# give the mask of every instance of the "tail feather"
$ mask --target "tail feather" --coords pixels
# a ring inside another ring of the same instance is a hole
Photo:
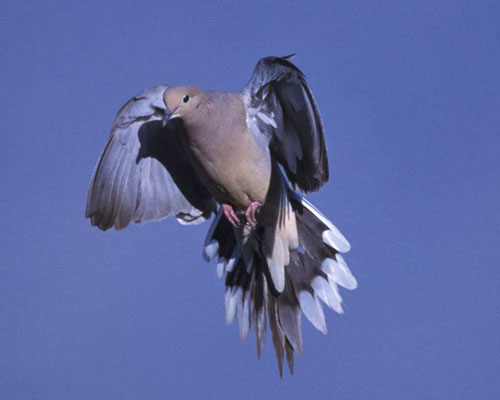
[[[278,298],[278,302],[279,320],[288,340],[293,348],[298,354],[302,353],[301,315],[300,305],[295,293],[294,286],[288,273],[286,279],[285,289],[282,294]]]
[[[322,307],[311,284],[313,280],[325,274],[313,264],[313,260],[304,253],[296,252],[292,263],[287,268],[287,272],[293,283],[293,288],[296,295],[302,311],[306,317],[316,329],[325,334],[327,333],[326,323]]]
[[[341,297],[339,293],[339,285],[350,290],[357,288],[357,282],[340,253],[350,250],[350,244],[334,225],[302,196],[287,188],[287,207],[294,216],[278,220],[277,236],[288,229],[287,236],[292,237],[290,226],[295,230],[295,237],[298,237],[298,246],[290,244],[288,262],[284,269],[283,282],[276,286],[269,268],[277,268],[269,263],[269,254],[275,243],[270,243],[269,226],[236,229],[223,217],[220,209],[212,224],[205,240],[204,257],[209,261],[217,257],[218,261],[217,267],[219,276],[226,275],[225,286],[226,321],[229,325],[237,316],[239,324],[241,341],[245,340],[252,325],[256,339],[257,354],[260,359],[265,340],[267,322],[271,331],[281,377],[285,358],[293,375],[293,352],[302,353],[301,313],[303,313],[313,326],[326,335],[327,329],[321,301],[338,313],[343,313]],[[282,242],[286,244],[286,236]]]
[[[288,191],[289,199],[295,212],[300,215],[299,222],[303,229],[303,235],[307,232],[320,240],[331,249],[337,252],[345,253],[350,250],[350,245],[346,238],[342,234],[331,222],[304,197],[298,193],[289,189]],[[299,242],[300,240],[300,228],[299,230]]]
[[[255,272],[254,276],[253,285],[251,292],[251,299],[252,303],[251,308],[251,323],[253,324],[255,333],[256,341],[257,353],[259,360],[261,355],[266,336],[266,305],[268,296],[267,293],[267,282],[264,274]]]
[[[281,324],[278,313],[279,308],[277,298],[273,296],[269,296],[267,304],[268,308],[269,323],[272,334],[273,342],[274,347],[275,347],[278,364],[280,375],[282,378],[283,369],[284,351],[286,344],[286,337]]]

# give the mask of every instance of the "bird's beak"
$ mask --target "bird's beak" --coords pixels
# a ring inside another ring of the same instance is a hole
[[[167,125],[169,120],[177,117],[177,115],[175,115],[175,110],[176,112],[177,108],[173,109],[174,110],[167,108],[165,111],[162,122],[164,128]]]

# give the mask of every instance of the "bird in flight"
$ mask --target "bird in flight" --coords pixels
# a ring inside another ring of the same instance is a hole
[[[338,229],[303,196],[308,192],[317,191],[329,178],[326,143],[320,114],[304,75],[291,61],[291,56],[267,57],[259,61],[248,83],[240,93],[206,91],[190,86],[159,86],[146,90],[129,100],[118,112],[112,124],[111,135],[98,162],[91,180],[86,207],[86,217],[101,230],[125,228],[131,222],[144,223],[174,216],[183,225],[200,224],[214,216],[204,243],[203,256],[208,262],[216,258],[218,276],[225,276],[225,303],[227,324],[237,317],[242,341],[253,325],[259,359],[264,344],[267,324],[271,331],[281,377],[285,357],[292,374],[294,352],[302,353],[301,313],[325,335],[327,330],[321,301],[338,313],[343,313],[339,286],[352,290],[358,286],[341,254],[350,250],[350,245]]]

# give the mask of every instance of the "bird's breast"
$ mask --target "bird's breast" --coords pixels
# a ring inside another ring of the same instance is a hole
[[[271,174],[271,161],[269,150],[261,147],[257,144],[248,130],[245,122],[244,126],[236,124],[220,124],[217,129],[204,131],[203,134],[192,134],[188,131],[188,143],[189,153],[196,170],[203,182],[219,203],[228,203],[241,210],[246,209],[251,202],[256,201],[264,202],[268,191]]]

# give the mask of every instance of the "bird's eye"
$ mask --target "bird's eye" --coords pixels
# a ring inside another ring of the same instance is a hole
[[[186,96],[185,94],[182,100],[183,100],[183,103],[187,103],[189,101],[190,97],[190,96],[186,94]]]

